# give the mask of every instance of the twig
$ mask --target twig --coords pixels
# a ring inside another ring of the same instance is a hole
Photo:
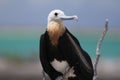
[[[103,32],[98,42],[96,49],[96,58],[95,62],[93,66],[94,66],[94,75],[93,80],[97,80],[98,78],[97,70],[97,66],[99,61],[100,55],[100,48],[103,40],[108,30],[108,19],[106,19],[105,23],[105,27]]]

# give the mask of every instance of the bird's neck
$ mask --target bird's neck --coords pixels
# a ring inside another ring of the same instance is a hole
[[[51,42],[53,45],[57,45],[59,39],[63,34],[65,32],[65,28],[62,22],[52,21],[51,20],[48,24],[47,29],[47,31],[50,37]]]

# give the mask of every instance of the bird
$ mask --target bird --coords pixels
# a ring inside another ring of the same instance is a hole
[[[78,20],[78,17],[76,15],[70,16],[65,15],[65,14],[62,10],[58,9],[54,9],[56,10],[52,10],[48,15],[48,21],[47,26],[45,31],[40,37],[40,43],[39,50],[41,64],[43,68],[43,71],[49,76],[51,80],[62,80],[64,75],[67,70],[72,69],[72,72],[68,75],[67,80],[92,80],[93,78],[94,71],[93,70],[92,60],[91,59],[87,52],[82,48],[79,42],[75,36],[70,32],[64,24],[64,21],[67,20]]]

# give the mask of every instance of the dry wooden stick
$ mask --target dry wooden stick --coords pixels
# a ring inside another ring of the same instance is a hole
[[[103,32],[98,42],[96,49],[96,58],[95,62],[93,66],[94,66],[94,75],[93,80],[97,80],[98,78],[97,70],[97,66],[99,61],[100,55],[100,48],[103,40],[108,30],[108,19],[106,19],[105,23],[105,27]]]

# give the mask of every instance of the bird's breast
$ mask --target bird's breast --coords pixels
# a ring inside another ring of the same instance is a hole
[[[63,60],[65,61],[59,61],[55,59],[51,62],[52,67],[55,69],[55,70],[64,74],[65,71],[69,69],[69,65],[68,65],[67,61]]]

